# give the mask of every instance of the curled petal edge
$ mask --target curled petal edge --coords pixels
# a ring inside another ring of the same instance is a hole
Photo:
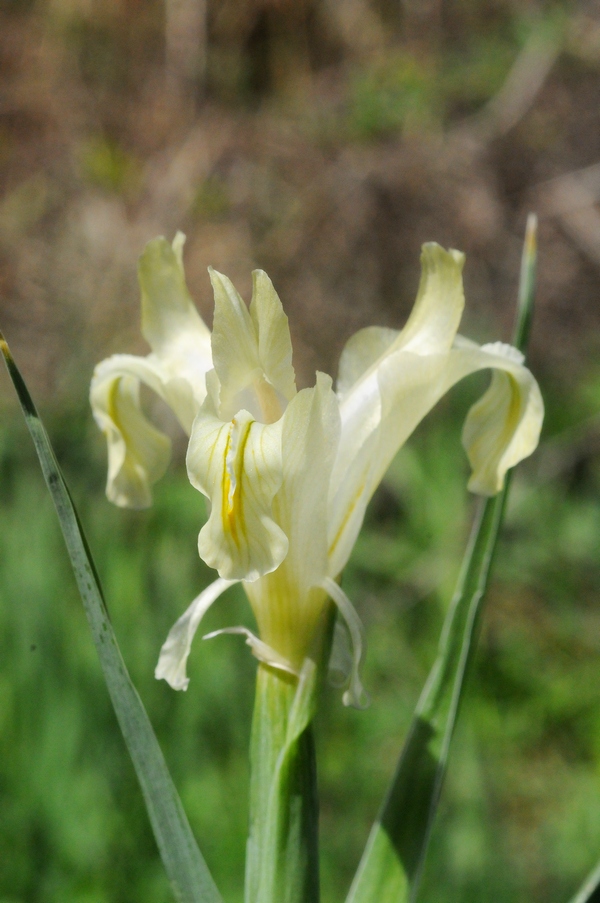
[[[496,343],[479,347],[463,342],[461,346],[455,347],[451,354],[459,378],[478,369],[493,368],[490,386],[468,413],[463,427],[462,440],[473,472],[468,485],[469,491],[491,497],[501,490],[507,471],[532,453],[538,444],[544,413],[544,404],[537,382],[523,363],[524,357],[512,346]]]
[[[360,669],[365,642],[363,625],[355,609],[347,596],[338,584],[333,579],[326,577],[320,585],[326,591],[337,607],[347,626],[352,644],[352,664],[349,685],[343,696],[344,705],[360,709],[366,709],[370,703],[370,698],[362,685],[360,677]]]
[[[158,663],[155,670],[155,679],[165,679],[174,690],[186,690],[189,684],[189,679],[186,673],[186,666],[195,634],[203,617],[214,602],[231,586],[238,581],[232,581],[218,578],[197,596],[171,629],[166,640],[161,649]]]

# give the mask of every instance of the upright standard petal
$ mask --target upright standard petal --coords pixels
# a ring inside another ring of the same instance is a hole
[[[352,467],[355,453],[380,426],[381,410],[378,376],[381,366],[386,359],[401,352],[414,355],[429,356],[448,352],[452,346],[464,307],[464,294],[462,284],[463,255],[455,250],[446,251],[434,242],[423,246],[421,258],[422,273],[416,301],[406,326],[400,331],[377,327],[370,327],[360,331],[349,340],[341,356],[338,383],[342,420],[342,436],[336,470],[336,479],[343,483],[348,468]]]
[[[141,409],[139,394],[140,383],[147,385],[170,406],[187,434],[206,394],[205,375],[212,365],[209,331],[194,308],[185,284],[182,261],[183,234],[178,233],[172,246],[162,237],[148,243],[139,261],[139,277],[142,299],[142,329],[154,352],[145,358],[117,354],[97,366],[91,383],[90,399],[95,419],[107,438],[109,459],[107,493],[109,499],[120,506],[145,507],[151,504],[151,486],[166,470],[170,454],[170,440],[148,421]]]
[[[219,413],[223,420],[230,419],[239,409],[246,408],[259,422],[272,423],[280,418],[288,402],[296,393],[289,326],[280,301],[268,277],[261,270],[254,273],[253,296],[249,310],[228,278],[210,269],[215,298],[215,313],[213,325],[212,347],[214,364],[220,383],[220,402]]]
[[[398,330],[384,327],[372,326],[360,330],[349,339],[344,348],[340,358],[336,389],[339,398],[344,399],[360,379],[371,371],[376,371],[377,362],[383,358],[390,350],[400,335]]]
[[[190,367],[194,372],[200,361],[211,360],[210,332],[199,315],[187,288],[182,257],[185,236],[179,231],[171,245],[163,236],[148,242],[138,262],[138,275],[141,292],[142,318],[142,333],[155,354],[179,368]],[[202,376],[207,371],[204,367],[200,372]],[[182,370],[177,368],[177,375],[181,375]]]
[[[421,277],[415,304],[406,325],[399,335],[395,347],[421,354],[431,354],[449,350],[459,327],[465,303],[462,279],[462,271],[465,260],[464,254],[452,249],[447,251],[435,243],[427,243],[422,246],[421,261]]]
[[[250,308],[250,314],[258,336],[258,357],[266,378],[272,387],[288,402],[296,395],[295,375],[292,363],[292,346],[288,319],[283,310],[281,302],[268,275],[263,270],[254,270],[253,275],[253,290]]]
[[[423,244],[421,259],[421,277],[416,300],[405,327],[399,331],[382,327],[367,327],[350,338],[343,351],[340,360],[337,390],[339,397],[345,401],[351,390],[358,389],[358,396],[363,394],[357,383],[361,380],[368,380],[385,356],[401,349],[414,353],[425,354],[439,353],[450,350],[458,330],[465,303],[462,279],[462,271],[465,259],[463,253],[453,250],[447,251],[435,243]]]
[[[258,354],[258,339],[256,329],[246,305],[229,279],[210,267],[209,272],[214,293],[215,305],[212,339],[212,350],[213,364],[220,383],[220,414],[224,420],[230,419],[241,408],[236,403],[236,396],[248,388],[261,372]]]

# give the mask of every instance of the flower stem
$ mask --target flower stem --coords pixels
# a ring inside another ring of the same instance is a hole
[[[251,737],[250,828],[247,849],[246,880],[246,903],[319,903],[318,828],[318,803],[314,738],[312,725],[317,687],[317,667],[307,658],[299,679],[287,673],[262,664],[258,667],[255,704]]]

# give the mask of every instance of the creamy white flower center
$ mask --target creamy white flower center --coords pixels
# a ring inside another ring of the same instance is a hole
[[[258,373],[251,382],[243,389],[236,393],[228,407],[227,411],[221,411],[222,419],[232,419],[242,410],[248,411],[256,421],[266,424],[274,423],[281,418],[287,406],[287,401],[284,397],[268,380],[263,373]]]

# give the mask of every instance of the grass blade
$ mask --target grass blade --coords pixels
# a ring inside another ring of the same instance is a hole
[[[132,682],[122,657],[106,606],[97,573],[77,513],[45,429],[4,338],[0,332],[0,347],[37,452],[43,474],[56,508],[61,528],[114,709],[139,780],[159,849],[176,898],[179,903],[220,903],[221,898],[195,840],[144,706]]]
[[[414,903],[445,773],[449,749],[458,714],[468,667],[474,653],[484,597],[501,524],[510,480],[510,473],[499,496],[482,501],[472,530],[457,587],[444,623],[438,653],[417,705],[405,744],[380,814],[372,829],[367,845],[347,899],[347,903]],[[521,351],[525,351],[530,328],[534,296],[536,259],[536,218],[530,214],[527,225],[520,277],[518,306],[514,343]]]

